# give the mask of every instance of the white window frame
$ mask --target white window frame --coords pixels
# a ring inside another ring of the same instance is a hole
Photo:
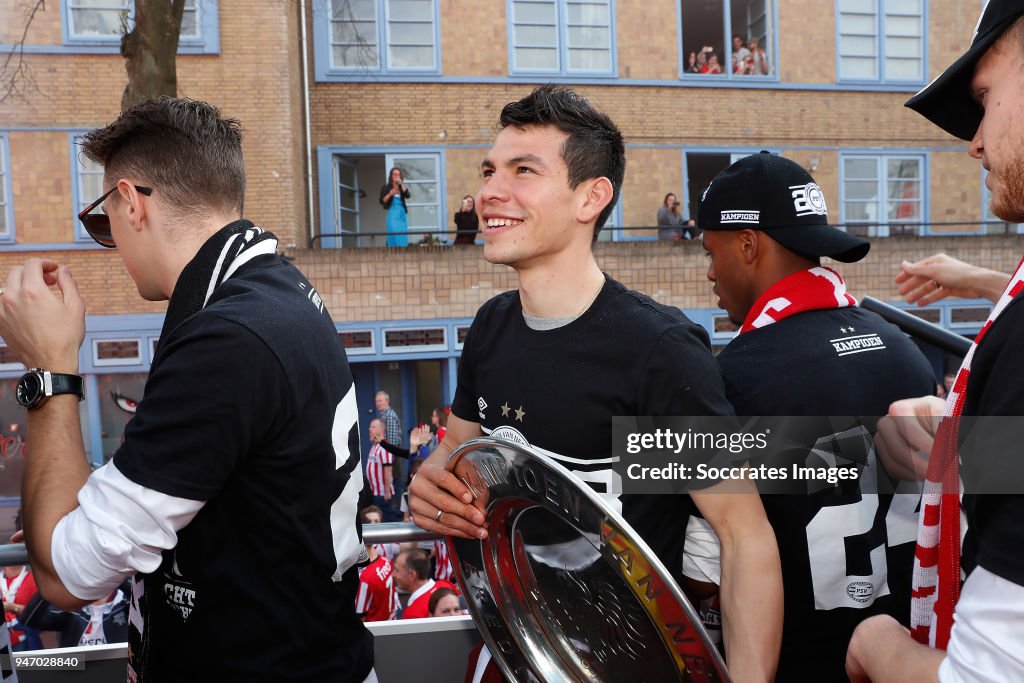
[[[919,11],[915,13],[898,11],[897,4],[915,0],[836,0],[836,69],[838,82],[902,83],[923,84],[927,70],[927,53],[928,25],[927,2],[919,0]],[[874,60],[874,72],[871,76],[852,75],[844,69],[844,57],[849,59],[870,58]],[[917,60],[919,64],[918,75],[911,77],[890,76],[889,60]],[[915,39],[919,41],[921,51],[914,57],[892,56],[890,43],[903,39]],[[870,39],[876,43],[873,54],[844,53],[844,37]],[[917,35],[891,33],[892,24],[900,20],[916,19],[920,30]],[[871,32],[851,30],[847,21],[844,31],[844,16],[861,18],[865,22],[874,24]],[[872,4],[871,11],[855,9],[852,5],[859,2]],[[844,10],[844,4],[849,8]]]
[[[333,25],[338,22],[334,19],[334,6],[349,0],[328,0],[325,37],[326,57],[329,71],[337,74],[364,73],[386,74],[391,73],[414,73],[435,74],[440,72],[440,52],[439,9],[437,0],[430,0],[431,18],[429,22],[421,21],[412,22],[400,21],[401,17],[392,17],[391,6],[392,0],[374,0],[374,38],[376,42],[377,62],[370,64],[356,64],[348,65],[335,63],[333,49],[335,45]],[[408,23],[430,24],[431,44],[394,42],[392,38],[393,24]],[[392,49],[401,46],[431,48],[431,63],[417,66],[395,66]]]
[[[346,356],[352,356],[375,355],[377,352],[377,336],[375,330],[371,328],[361,328],[357,329],[351,328],[338,329],[339,338],[341,334],[362,333],[369,333],[371,345],[367,348],[358,348],[352,349],[345,347]]]
[[[615,4],[615,0],[507,0],[506,6],[509,71],[511,75],[551,75],[596,77],[617,75]],[[556,39],[555,45],[521,45],[516,43],[516,26],[540,26],[554,26]],[[517,49],[535,47],[554,50],[556,57],[556,65],[552,68],[519,67],[517,56]],[[606,5],[608,20],[607,25],[593,24],[571,24],[569,20],[569,7],[575,5]],[[570,64],[570,51],[575,49],[584,50],[607,50],[609,66],[607,69],[594,69],[572,68]],[[555,15],[555,24],[542,24],[516,21],[516,4],[527,5],[554,5]],[[574,47],[570,45],[570,32],[576,28],[592,28],[603,29],[608,32],[607,48]]]
[[[130,30],[134,22],[135,11],[134,0],[108,0],[105,6],[99,7],[81,4],[80,0],[61,0],[64,12],[65,42],[70,43],[103,44],[120,45],[122,32],[105,35],[101,34],[79,33],[75,25],[76,11],[122,11],[127,13],[128,30]],[[203,8],[203,4],[213,0],[185,0],[186,4],[184,13],[195,13],[195,33],[180,33],[179,44],[200,44],[204,42],[203,30],[206,11],[215,12],[216,8]]]
[[[840,153],[840,199],[841,221],[848,231],[850,226],[868,224],[867,237],[889,237],[890,225],[913,224],[922,224],[917,233],[921,235],[926,234],[924,227],[928,221],[928,158],[926,153],[895,151],[892,152],[876,153]],[[901,201],[916,201],[920,207],[918,218],[904,220],[888,218],[888,206],[891,201],[899,201],[889,197],[889,183],[887,162],[892,160],[914,160],[918,162],[919,174],[917,181],[920,187],[919,199],[913,200],[905,199]],[[871,179],[853,179],[854,182],[865,182],[872,179],[876,184],[876,202],[878,206],[878,214],[874,221],[875,225],[871,225],[866,221],[849,219],[847,216],[849,203],[869,203],[869,201],[857,199],[849,200],[846,195],[846,183],[852,180],[846,176],[846,160],[873,160],[875,164],[875,177]]]
[[[87,159],[81,151],[81,141],[84,133],[73,133],[69,135],[71,159],[73,194],[74,199],[72,215],[76,242],[95,243],[77,217],[79,212],[98,198],[103,193],[93,194],[87,194],[83,180],[85,176],[93,176],[98,175],[102,178],[104,171],[102,167]]]

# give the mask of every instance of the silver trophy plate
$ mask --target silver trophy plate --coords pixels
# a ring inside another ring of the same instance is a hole
[[[468,440],[450,456],[447,467],[468,486],[485,512],[486,541],[446,537],[455,572],[475,621],[491,653],[507,679],[518,682],[657,683],[668,681],[716,682],[729,680],[722,660],[685,595],[650,548],[605,500],[557,462],[527,446],[493,437]]]

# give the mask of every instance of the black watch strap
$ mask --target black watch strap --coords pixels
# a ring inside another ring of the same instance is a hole
[[[72,374],[50,373],[52,388],[52,393],[49,395],[72,394],[77,395],[80,400],[84,399],[84,384],[82,376]]]

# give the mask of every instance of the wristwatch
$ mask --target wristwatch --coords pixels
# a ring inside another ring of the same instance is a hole
[[[84,397],[83,379],[80,375],[53,373],[37,368],[31,368],[18,381],[16,387],[16,399],[19,405],[29,410],[40,407],[51,396],[63,394],[76,394],[81,401]]]

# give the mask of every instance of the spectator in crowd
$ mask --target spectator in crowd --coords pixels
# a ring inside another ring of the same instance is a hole
[[[398,521],[395,505],[391,502],[395,494],[394,483],[393,460],[392,454],[383,448],[380,443],[385,429],[383,419],[375,418],[370,422],[369,431],[371,442],[366,461],[366,480],[374,505],[383,511],[384,521],[391,522]]]
[[[448,418],[451,412],[450,406],[439,406],[432,411],[431,418],[431,424],[428,429],[433,433],[427,445],[427,455],[437,448],[438,444],[442,442],[447,431],[447,426]]]
[[[391,407],[389,394],[381,389],[375,396],[375,404],[377,412],[377,417],[383,421],[385,426],[384,439],[395,446],[403,446],[403,432],[400,418],[396,411]]]
[[[388,182],[381,187],[379,201],[386,212],[387,246],[402,247],[408,246],[408,212],[406,200],[412,195],[404,183],[403,171],[396,167],[391,169]]]
[[[690,51],[687,62],[686,73],[700,73],[700,65],[698,61],[698,56],[696,52]]]
[[[355,611],[364,622],[392,620],[396,618],[398,602],[393,573],[393,565],[387,556],[382,551],[385,546],[370,544],[365,545],[369,562],[359,575],[359,583],[355,603]],[[362,510],[363,523],[379,523],[381,511],[373,505]],[[369,522],[375,515],[378,522]]]
[[[383,512],[377,505],[370,505],[363,508],[360,514],[363,525],[368,525],[379,524],[383,522]],[[395,543],[374,544],[379,555],[386,557],[392,563],[400,551],[400,545]]]
[[[723,73],[721,65],[717,53],[713,52],[707,53],[707,62],[703,68],[702,66],[702,73],[709,74],[719,74]]]
[[[430,617],[440,617],[459,616],[463,614],[459,595],[453,590],[446,588],[439,588],[432,593],[429,599],[428,606]]]
[[[430,562],[427,553],[420,549],[411,549],[400,552],[394,564],[394,576],[398,589],[409,594],[407,604],[401,615],[402,619],[424,618],[430,615],[429,604],[431,595],[438,589],[445,588],[456,591],[455,586],[447,581],[436,581],[430,577]]]
[[[48,603],[40,594],[36,594],[25,607],[23,622],[40,630],[60,632],[58,647],[82,647],[127,642],[131,588],[131,581],[126,581],[117,589],[107,596],[72,612],[61,611]]]
[[[457,232],[454,242],[455,245],[470,245],[474,243],[479,229],[479,221],[475,206],[475,199],[470,195],[466,195],[462,200],[460,210],[455,213],[454,218]]]
[[[751,52],[746,46],[742,36],[737,34],[732,37],[732,74],[743,75],[752,73],[753,65],[753,61]]]
[[[384,438],[382,434],[371,434],[370,436],[372,443],[378,443],[383,448],[396,458],[399,458],[410,461],[410,466],[416,459],[421,459],[420,454],[422,446],[429,444],[432,438],[430,426],[424,425],[411,429],[409,437],[410,447],[407,449],[391,443]],[[410,472],[409,479],[413,476]]]
[[[681,205],[675,194],[670,192],[663,198],[663,206],[659,208],[657,214],[658,240],[679,240],[683,238],[685,221],[679,210]]]
[[[441,581],[456,582],[455,574],[448,551],[447,545],[445,539],[436,539],[433,543],[432,553],[434,562],[434,578]]]
[[[750,66],[748,73],[754,75],[768,75],[770,72],[770,67],[766,53],[757,38],[751,38],[748,42],[748,47],[749,55],[748,59]]]
[[[687,240],[695,238],[700,232],[697,226],[695,219],[691,218],[685,222],[683,233],[683,238]]]
[[[40,649],[42,645],[34,628],[25,624],[24,613],[32,597],[38,593],[34,577],[29,567],[23,565],[5,566],[0,579],[0,585],[2,589],[5,620],[8,626],[13,651],[20,651]]]

